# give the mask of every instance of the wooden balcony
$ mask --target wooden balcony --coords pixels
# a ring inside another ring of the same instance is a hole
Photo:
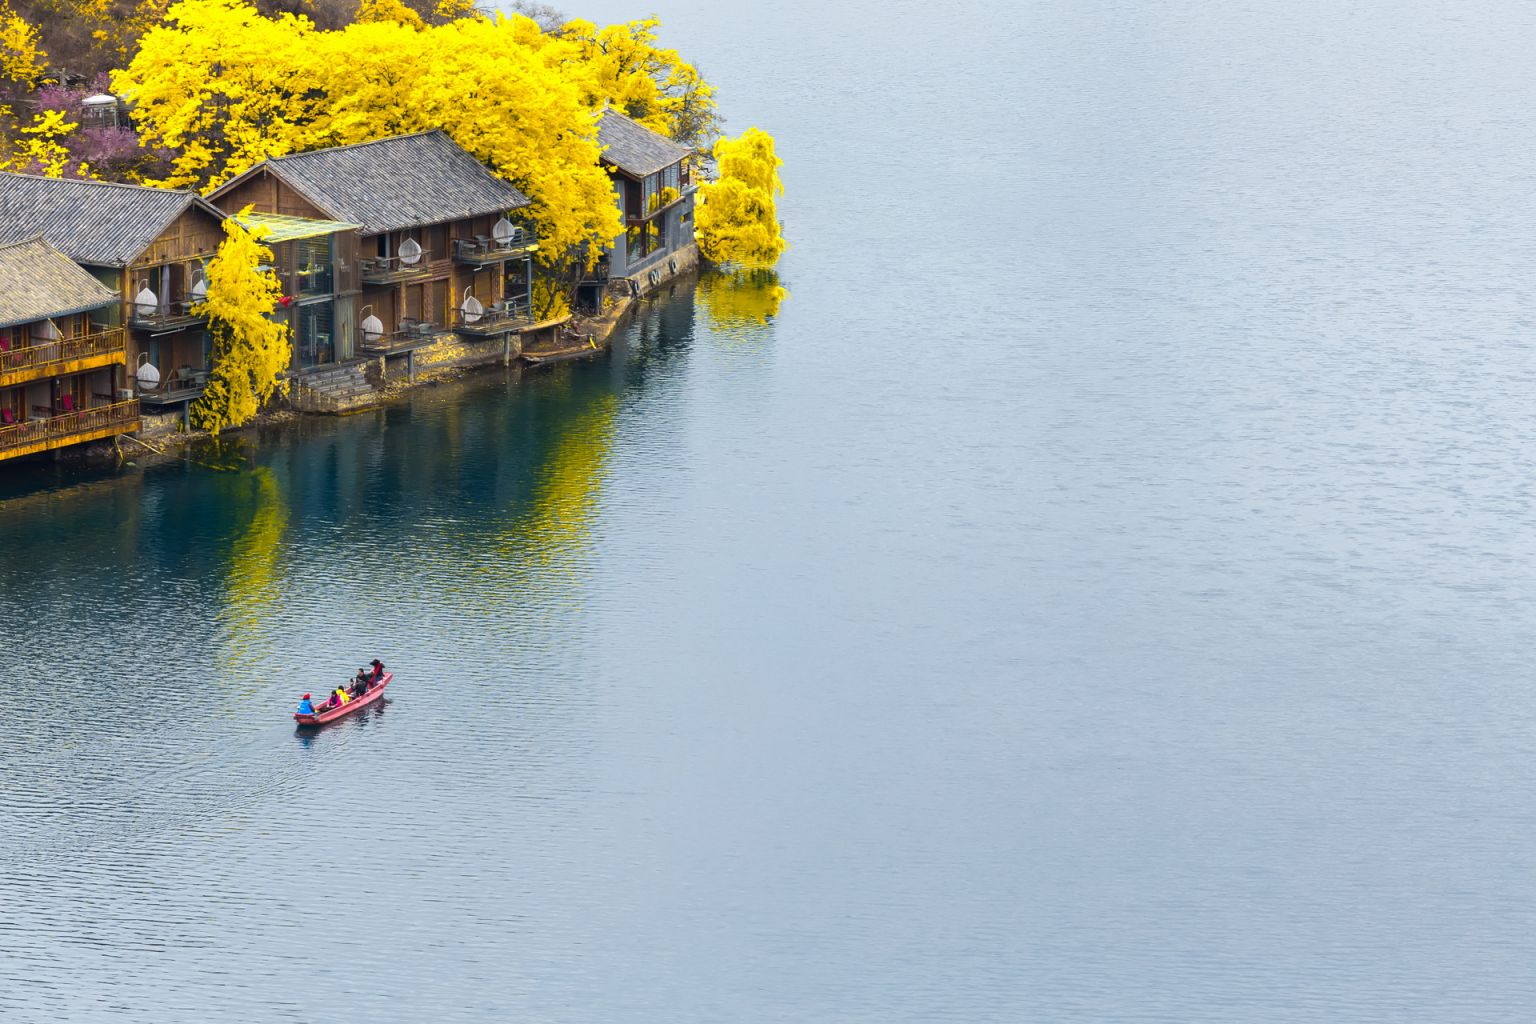
[[[130,302],[127,307],[128,312],[127,323],[131,328],[157,334],[169,333],[206,324],[208,317],[192,313],[193,302],[189,300],[179,300],[155,307],[145,307]]]
[[[140,424],[139,402],[135,399],[106,404],[51,416],[44,416],[8,425],[0,424],[0,460],[18,457],[100,439],[136,430]]]
[[[125,332],[122,328],[110,328],[74,338],[63,338],[46,341],[34,339],[25,347],[0,349],[0,387],[6,387],[30,381],[75,373],[111,365],[126,363]]]
[[[189,403],[200,397],[206,388],[211,371],[188,368],[181,368],[171,372],[156,388],[151,390],[140,387],[138,397],[142,405],[162,408]]]
[[[477,236],[472,239],[453,239],[453,257],[456,262],[476,267],[526,256],[537,250],[536,235],[530,229],[514,228],[511,236],[504,242],[485,236]]]
[[[402,318],[399,329],[373,336],[359,330],[357,341],[358,349],[365,352],[388,355],[408,352],[432,344],[447,332],[443,326],[430,322]]]
[[[483,313],[467,317],[462,309],[455,312],[454,329],[461,334],[478,337],[496,336],[520,330],[531,322],[527,301],[510,299],[488,305]]]
[[[430,251],[423,250],[416,262],[408,264],[401,261],[400,256],[378,257],[366,257],[358,259],[358,267],[362,283],[366,285],[381,285],[411,280],[427,274],[431,260]]]

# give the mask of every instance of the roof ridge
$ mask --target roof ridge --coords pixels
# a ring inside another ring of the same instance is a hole
[[[440,127],[420,131],[389,136],[353,143],[307,150],[280,156],[266,158],[267,162],[274,163],[292,159],[359,148],[386,142],[390,142],[438,133],[447,134]]]
[[[58,251],[56,247],[49,241],[42,232],[29,238],[16,239],[10,242],[6,242],[0,243],[0,249],[7,249],[19,246],[32,244],[40,241],[52,248]]]
[[[0,177],[21,178],[52,183],[78,185],[94,187],[108,187],[166,194],[197,196],[196,192],[190,189],[176,189],[122,182],[108,181],[93,179],[61,178],[20,172],[0,171]]]

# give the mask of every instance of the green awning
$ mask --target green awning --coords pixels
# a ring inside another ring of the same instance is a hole
[[[253,212],[235,219],[249,230],[264,228],[267,232],[261,241],[269,244],[323,236],[358,229],[360,225],[341,221],[321,220],[285,215]]]

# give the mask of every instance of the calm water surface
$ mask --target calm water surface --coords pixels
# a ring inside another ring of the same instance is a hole
[[[1536,9],[1514,4],[1083,2],[732,5],[661,2],[670,36],[717,83],[734,131],[759,123],[779,136],[792,250],[779,269],[793,295],[767,325],[744,316],[766,299],[707,280],[651,304],[610,359],[515,379],[498,371],[420,393],[388,410],[243,441],[238,451],[121,475],[7,467],[0,493],[0,1017],[7,1021],[1424,1021],[1527,1021],[1536,1002],[1536,718],[1533,714],[1536,178]],[[399,674],[389,703],[312,737],[294,734],[288,710],[377,653]],[[603,0],[574,13],[611,21],[650,10]]]

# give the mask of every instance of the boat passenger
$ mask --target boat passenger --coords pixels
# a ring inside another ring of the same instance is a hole
[[[332,708],[338,707],[342,704],[341,697],[341,690],[338,688],[332,691],[327,702],[327,707]]]
[[[311,694],[305,693],[302,698],[297,709],[298,714],[312,715],[316,712],[312,703]]]
[[[349,703],[352,698],[347,692],[344,687],[339,687],[337,691],[340,701],[343,704]]]
[[[382,681],[385,671],[384,665],[379,659],[374,659],[371,663],[373,670],[371,681],[376,684]]]

